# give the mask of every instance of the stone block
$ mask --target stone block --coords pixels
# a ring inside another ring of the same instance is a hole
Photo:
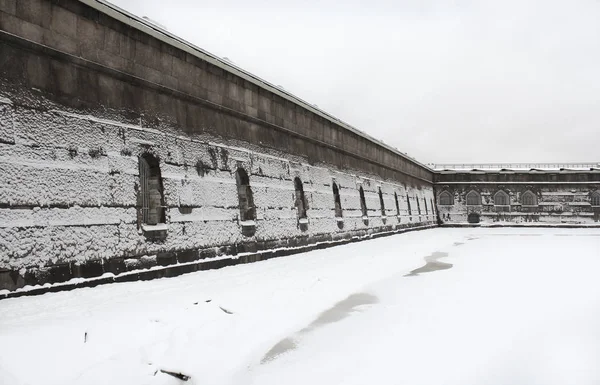
[[[168,251],[166,252],[159,252],[156,257],[156,261],[157,265],[164,266],[172,265],[177,263],[177,257],[175,253],[175,252]]]
[[[20,275],[18,271],[13,271],[5,270],[0,272],[0,290],[15,290],[25,285],[25,279]]]
[[[38,42],[42,42],[44,33],[44,28],[36,24],[31,23],[23,20],[13,15],[6,13],[0,12],[0,29],[19,36],[31,41]]]
[[[213,248],[209,248],[211,249],[205,249],[201,251],[200,252],[200,259],[202,259],[213,258],[217,256],[217,251]]]
[[[96,57],[89,58],[85,53],[94,52],[104,47],[104,40],[105,28],[98,23],[84,18],[77,18],[77,32],[78,40],[80,43],[82,56],[95,61]]]
[[[104,264],[102,260],[90,260],[78,265],[73,265],[74,274],[73,275],[77,277],[90,278],[94,277],[98,277],[104,274]]]
[[[180,263],[187,263],[195,261],[199,259],[199,254],[197,250],[188,250],[184,251],[181,251],[177,252],[177,261]]]
[[[104,262],[104,270],[107,272],[113,273],[113,274],[117,275],[127,271],[127,268],[124,262],[124,258],[123,257],[119,257],[117,258],[113,258],[109,259]]]
[[[63,35],[53,30],[44,30],[43,44],[44,44],[50,47],[63,52],[78,56],[79,54],[79,44],[76,38]]]
[[[16,15],[17,11],[17,0],[4,0],[0,1],[0,12],[4,12],[12,15]],[[20,4],[23,1],[19,1]]]
[[[45,28],[49,27],[51,23],[51,18],[49,17],[51,13],[51,3],[46,0],[31,0],[23,1],[16,1],[16,15],[21,19]],[[14,1],[8,1],[4,0],[0,3],[14,3]]]
[[[60,264],[49,267],[50,279],[50,283],[64,282],[70,280],[73,276],[71,266],[70,264]]]
[[[59,34],[72,38],[77,38],[77,15],[71,12],[56,4],[52,4],[50,29]]]

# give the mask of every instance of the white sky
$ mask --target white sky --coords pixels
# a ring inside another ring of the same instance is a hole
[[[147,16],[167,27],[169,31],[218,56],[227,57],[239,66],[287,90],[358,128],[424,162],[600,162],[600,0],[543,1],[407,0],[334,1],[330,0],[198,0],[111,0],[117,5],[139,16]]]

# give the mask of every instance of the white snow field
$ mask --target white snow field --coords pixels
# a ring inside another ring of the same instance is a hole
[[[0,301],[0,385],[39,384],[204,384],[329,384],[524,384],[600,384],[600,229],[570,229],[496,228],[450,229],[446,228],[407,233],[273,260],[145,282],[124,283]],[[187,382],[160,370],[190,376]]]

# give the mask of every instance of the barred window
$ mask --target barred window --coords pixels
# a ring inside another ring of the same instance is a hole
[[[453,205],[453,197],[448,191],[444,191],[439,194],[439,198],[438,198],[440,206],[441,205]]]
[[[332,184],[332,188],[334,199],[334,203],[335,217],[341,218],[343,216],[342,211],[341,201],[339,191],[338,185],[334,182]]]
[[[536,206],[537,204],[537,198],[535,194],[534,194],[530,191],[526,191],[522,196],[522,202],[523,206]]]
[[[364,191],[362,186],[359,187],[360,204],[361,208],[362,216],[365,217],[368,215],[367,212],[367,206],[366,204]]]
[[[295,204],[297,211],[298,218],[307,218],[307,207],[306,200],[303,188],[303,184],[300,178],[296,177],[294,180],[295,192]]]
[[[149,153],[145,153],[138,158],[139,168],[140,188],[138,198],[138,204],[141,223],[149,225],[155,225],[159,223],[165,223],[165,217],[163,187],[160,168],[158,158]]]
[[[494,195],[494,203],[495,205],[504,206],[508,206],[509,204],[509,197],[507,193],[501,190]]]
[[[479,193],[473,190],[466,195],[466,203],[468,206],[471,205],[481,205],[481,197]]]
[[[382,191],[380,186],[378,189],[379,198],[380,202],[381,214],[381,216],[384,217],[386,216],[385,207]]]
[[[253,199],[253,194],[250,186],[249,177],[246,171],[242,168],[238,168],[236,172],[236,180],[240,213],[240,217],[241,221],[247,221],[256,219],[256,210]]]

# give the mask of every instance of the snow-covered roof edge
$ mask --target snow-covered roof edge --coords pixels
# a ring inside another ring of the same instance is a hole
[[[145,33],[165,43],[189,53],[226,71],[242,78],[262,88],[294,103],[376,144],[383,147],[410,162],[430,171],[434,171],[431,167],[420,162],[385,143],[373,137],[296,96],[289,92],[241,68],[229,61],[223,59],[173,34],[156,24],[135,15],[105,0],[77,0],[129,26]]]
[[[600,162],[588,162],[586,163],[490,163],[468,164],[429,164],[429,167],[438,172],[499,172],[503,173],[520,172],[571,172],[594,171],[600,171]]]

